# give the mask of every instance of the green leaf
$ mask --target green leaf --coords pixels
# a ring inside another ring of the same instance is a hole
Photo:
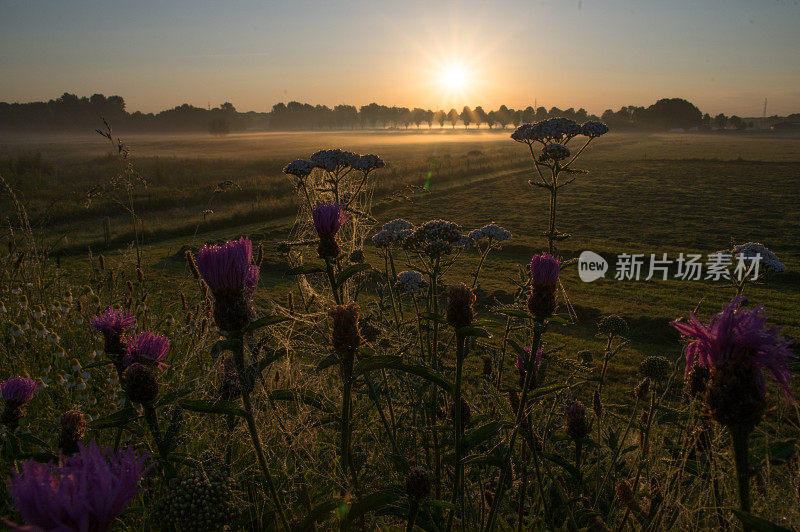
[[[286,275],[301,275],[315,273],[325,273],[326,269],[324,265],[310,263],[306,264],[292,268],[286,271]]]
[[[549,322],[567,324],[572,324],[573,322],[572,320],[567,317],[560,315],[553,315],[546,319]]]
[[[368,372],[383,369],[393,369],[403,371],[415,375],[431,382],[437,385],[449,393],[453,394],[454,386],[440,374],[425,366],[404,363],[403,358],[398,356],[386,355],[369,357],[357,363],[353,371],[353,376],[355,377]]]
[[[532,317],[525,311],[520,309],[511,308],[507,309],[499,309],[494,312],[499,314],[517,318],[525,318],[529,319]]]
[[[326,357],[317,364],[316,371],[318,372],[322,371],[327,368],[340,363],[339,357],[335,354],[331,354]]]
[[[279,389],[270,392],[269,397],[274,400],[291,401],[299,402],[316,408],[324,412],[329,413],[336,412],[337,406],[324,397],[308,389]]]
[[[545,453],[543,452],[539,455],[560,466],[573,477],[576,478],[579,476],[579,472],[575,466],[559,455],[550,453]]]
[[[457,334],[466,337],[471,336],[473,337],[490,338],[490,334],[484,329],[480,327],[474,326],[465,326],[467,327],[462,327],[457,330]]]
[[[462,453],[466,454],[475,447],[481,444],[499,433],[502,429],[510,426],[510,424],[501,422],[492,421],[465,434],[462,440]]]
[[[774,524],[767,520],[737,509],[732,509],[733,513],[739,518],[745,528],[755,530],[759,532],[791,532],[790,529]]]
[[[153,406],[158,407],[165,406],[171,404],[192,392],[188,389],[182,389],[180,390],[174,391],[160,396]]]
[[[121,427],[130,423],[139,418],[138,412],[132,406],[127,406],[122,409],[115,412],[109,415],[95,420],[90,423],[91,429],[99,429],[117,427]]]
[[[256,379],[260,377],[266,367],[289,353],[286,349],[275,349],[271,354],[264,356],[255,362],[249,365],[245,370],[245,380],[249,388],[252,389]]]
[[[82,365],[82,369],[86,370],[98,367],[109,365],[113,363],[113,361],[109,359],[105,360],[102,360],[93,362],[88,364]]]
[[[337,286],[341,286],[349,279],[353,276],[361,272],[371,269],[371,265],[364,263],[360,263],[358,264],[353,264],[342,270],[336,275],[335,280]]]
[[[299,532],[307,531],[316,529],[315,524],[325,522],[329,518],[331,513],[339,507],[343,502],[339,499],[332,499],[316,506],[311,511],[299,524],[295,530]]]
[[[293,318],[286,316],[270,315],[272,316],[266,316],[256,320],[247,325],[243,330],[245,333],[254,331],[267,326],[292,320]]]
[[[449,510],[456,510],[456,506],[449,501],[439,500],[427,500],[427,499],[423,501],[423,505],[437,508],[441,508]]]
[[[227,339],[223,339],[216,342],[212,348],[210,353],[213,358],[217,358],[221,354],[227,351],[232,351],[241,347],[242,343],[241,339],[235,338],[231,338]]]
[[[774,465],[783,464],[791,460],[797,453],[797,439],[785,439],[787,440],[778,441],[770,443],[765,460]]]
[[[390,488],[363,497],[354,502],[350,507],[346,515],[346,521],[351,522],[370,512],[376,512],[392,504],[402,497],[399,490]]]
[[[222,400],[183,400],[178,403],[183,409],[195,412],[205,413],[234,415],[244,417],[246,414],[244,410],[238,406],[237,402]]]

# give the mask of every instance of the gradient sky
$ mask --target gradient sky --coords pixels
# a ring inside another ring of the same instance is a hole
[[[0,101],[45,101],[67,91],[81,95],[118,94],[125,98],[129,110],[157,111],[186,102],[203,107],[230,101],[240,110],[268,111],[275,102],[294,100],[331,105],[378,103],[411,107],[442,108],[482,105],[486,110],[505,104],[516,109],[532,105],[584,108],[594,113],[624,105],[648,105],[661,97],[685,97],[706,112],[760,116],[765,96],[768,100],[768,114],[800,113],[800,0],[625,0],[359,1],[130,1],[0,1]],[[460,90],[444,89],[441,73],[454,63],[464,64],[468,79]]]

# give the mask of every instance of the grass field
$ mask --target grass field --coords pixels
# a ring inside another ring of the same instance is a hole
[[[143,231],[143,283],[137,285],[130,216],[109,196],[96,198],[87,208],[81,200],[87,191],[120,171],[120,161],[101,137],[0,139],[0,174],[11,186],[30,217],[35,236],[60,264],[46,276],[51,295],[68,286],[102,286],[98,293],[103,304],[127,296],[124,280],[134,280],[133,298],[145,295],[149,323],[178,334],[163,318],[167,313],[195,328],[200,314],[196,285],[183,253],[204,243],[248,235],[264,254],[256,303],[261,308],[298,306],[297,279],[289,274],[278,244],[292,238],[297,208],[295,187],[280,171],[286,163],[323,148],[336,147],[380,155],[388,166],[376,171],[372,214],[377,221],[371,235],[386,221],[402,217],[416,224],[441,217],[459,224],[466,232],[495,221],[514,235],[487,258],[476,287],[478,315],[498,320],[489,327],[495,338],[502,337],[502,320],[492,311],[496,304],[513,304],[519,267],[530,261],[531,255],[547,248],[548,194],[526,182],[534,177],[527,148],[508,139],[509,131],[442,131],[256,133],[214,138],[203,136],[126,137],[134,165],[149,185],[134,192],[133,203]],[[569,260],[590,249],[611,260],[608,277],[591,283],[580,282],[574,263],[562,272],[561,312],[566,313],[567,300],[575,313],[574,324],[552,324],[544,347],[571,360],[583,349],[601,357],[606,339],[597,335],[597,318],[614,312],[630,324],[629,342],[609,366],[609,400],[622,415],[630,410],[630,392],[639,380],[638,365],[646,356],[661,355],[675,362],[681,355],[681,342],[668,323],[696,308],[706,319],[736,294],[727,282],[663,280],[615,281],[613,256],[623,253],[709,254],[738,242],[759,241],[772,249],[788,270],[745,289],[750,302],[764,304],[788,337],[800,335],[800,136],[767,134],[609,134],[592,143],[577,165],[590,171],[559,192],[558,229],[573,236],[558,245],[558,255]],[[276,371],[274,388],[289,383],[311,387],[334,402],[339,400],[329,378],[310,376],[321,355],[310,352]],[[207,386],[209,366],[200,353],[210,347],[210,334],[196,340],[180,326],[183,341],[174,373],[198,375],[197,381]],[[471,281],[480,259],[474,251],[464,251],[440,285]],[[324,457],[315,456],[305,473],[291,470],[288,475],[304,476],[312,500],[315,482],[325,484]],[[482,358],[476,355],[464,361],[468,384],[478,402]],[[317,438],[304,411],[289,430],[300,440]],[[294,457],[306,459],[302,442],[273,433],[271,443],[289,445]],[[381,316],[388,311],[384,301],[372,296],[362,304],[362,314]],[[685,526],[707,524],[710,517],[695,508],[680,522]],[[369,240],[365,246],[366,262],[382,269],[383,260]],[[15,255],[6,256],[5,291],[19,284],[11,269]],[[0,201],[4,213],[15,226],[13,204],[5,194]],[[96,258],[101,252],[116,281],[98,267]],[[400,255],[396,256],[398,272],[412,266]],[[307,261],[313,261],[315,245],[302,248]],[[7,356],[18,349],[10,339],[4,343]],[[570,366],[555,366],[555,374],[568,376]],[[224,192],[215,192],[219,182],[234,181]],[[506,359],[506,380],[514,381],[513,369]],[[306,324],[315,335],[317,314]],[[445,369],[452,369],[452,355],[446,355]],[[585,391],[578,394],[588,405],[592,399]],[[786,514],[776,506],[770,519]],[[107,248],[104,224],[110,229]]]

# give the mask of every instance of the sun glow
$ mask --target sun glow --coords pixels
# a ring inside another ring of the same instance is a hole
[[[464,65],[460,63],[452,63],[445,67],[441,75],[441,83],[443,88],[450,91],[462,91],[465,89],[468,82],[468,73]]]

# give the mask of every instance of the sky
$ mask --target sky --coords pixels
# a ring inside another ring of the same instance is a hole
[[[342,1],[328,0],[236,1],[71,1],[0,0],[0,101],[45,101],[66,92],[88,96],[94,93],[123,95],[129,111],[157,112],[186,102],[203,108],[229,101],[240,111],[268,111],[274,103],[294,100],[325,105],[370,103],[435,109],[468,106],[524,108],[529,105],[584,108],[593,114],[627,105],[649,105],[661,97],[685,97],[705,112],[760,116],[767,97],[769,115],[800,112],[800,0],[640,0]]]

